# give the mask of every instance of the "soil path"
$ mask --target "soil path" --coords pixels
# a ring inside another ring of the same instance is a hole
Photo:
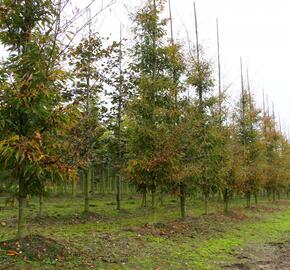
[[[226,266],[222,269],[227,270],[290,270],[290,240],[284,241],[286,242],[272,243],[268,244],[259,246],[259,245],[252,246],[247,249],[243,250],[236,258],[241,262],[231,265]]]

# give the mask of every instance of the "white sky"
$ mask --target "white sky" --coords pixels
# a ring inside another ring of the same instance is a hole
[[[200,40],[208,58],[215,62],[217,58],[216,39],[216,18],[219,17],[223,86],[230,86],[229,93],[232,97],[232,101],[236,99],[240,90],[240,57],[243,58],[244,66],[248,67],[252,90],[258,103],[262,103],[262,88],[269,97],[270,102],[274,102],[276,111],[280,113],[284,130],[287,130],[286,126],[290,126],[290,75],[290,21],[290,0],[196,0],[198,16]],[[116,4],[98,17],[93,26],[97,31],[106,36],[112,33],[112,38],[119,39],[119,27],[121,21],[125,28],[129,31],[131,24],[128,15],[129,11],[133,11],[135,6],[141,4],[143,0],[118,0]],[[195,41],[194,29],[193,0],[171,0],[172,4],[175,37],[187,43],[185,27],[187,28],[191,39]],[[91,9],[92,16],[99,10],[102,4],[105,5],[112,0],[97,0]],[[83,9],[90,0],[72,0],[73,4]]]
[[[274,102],[276,111],[280,113],[286,131],[286,125],[290,125],[290,33],[290,0],[196,0],[198,16],[200,40],[208,58],[215,62],[217,57],[216,40],[216,18],[219,18],[223,85],[230,86],[229,94],[236,100],[240,90],[240,57],[243,58],[244,66],[248,68],[252,91],[255,95],[258,103],[262,105],[262,89],[269,97],[270,102]],[[120,21],[128,30],[131,25],[128,16],[128,11],[133,11],[135,6],[140,4],[143,0],[117,0],[117,4],[97,18],[96,27],[99,32],[105,35],[111,33],[114,38],[118,38]],[[171,0],[173,13],[175,36],[186,44],[187,40],[185,26],[192,40],[195,38],[194,31],[193,0]],[[102,0],[99,0],[92,8],[92,15],[100,8]],[[83,3],[90,0],[75,1],[77,6],[84,6]],[[103,0],[104,5],[111,0]]]

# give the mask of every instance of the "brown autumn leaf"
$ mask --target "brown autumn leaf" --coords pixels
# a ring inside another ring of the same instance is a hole
[[[7,256],[17,256],[18,254],[19,253],[13,250],[8,250],[6,253]]]

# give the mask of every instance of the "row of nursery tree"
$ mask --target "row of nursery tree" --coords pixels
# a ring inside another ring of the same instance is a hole
[[[88,213],[91,192],[108,169],[113,176],[117,209],[121,209],[121,186],[125,184],[142,195],[144,205],[147,193],[151,195],[152,211],[156,208],[156,194],[170,194],[180,198],[181,217],[186,218],[186,198],[194,192],[199,192],[204,198],[206,210],[209,197],[213,194],[222,194],[226,213],[233,194],[244,196],[249,207],[253,196],[257,203],[259,194],[266,193],[274,197],[288,193],[290,181],[290,145],[276,124],[275,115],[266,108],[260,109],[256,105],[249,83],[245,83],[242,70],[240,97],[235,106],[228,105],[226,92],[222,88],[219,63],[219,78],[215,81],[213,65],[206,58],[198,41],[197,21],[196,16],[196,47],[188,51],[174,36],[170,4],[161,0],[147,0],[132,16],[132,40],[128,43],[120,34],[120,40],[113,42],[93,31],[92,17],[74,33],[68,32],[70,25],[87,11],[82,10],[63,21],[61,14],[70,1],[36,0],[2,0],[0,6],[0,41],[6,52],[0,67],[0,127],[1,189],[6,192],[11,191],[16,192],[19,203],[18,226],[18,238],[25,236],[25,208],[28,195],[39,195],[41,208],[46,190],[54,185],[70,185],[74,193],[80,178],[83,185],[84,211]],[[80,31],[84,37],[77,43],[75,38]]]

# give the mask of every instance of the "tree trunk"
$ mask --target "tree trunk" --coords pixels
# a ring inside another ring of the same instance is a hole
[[[229,192],[227,188],[224,190],[223,198],[224,204],[224,214],[228,214],[229,210]]]
[[[152,199],[151,204],[152,211],[153,223],[156,223],[156,188],[155,188],[151,190]]]
[[[218,202],[221,202],[223,197],[222,194],[223,193],[219,191],[218,194],[218,199],[217,197]]]
[[[185,220],[186,215],[185,213],[186,209],[185,208],[186,196],[185,185],[184,183],[180,183],[180,209],[181,219],[184,220]]]
[[[122,176],[118,175],[116,177],[116,198],[117,206],[117,210],[121,210],[121,194],[120,187],[121,181],[121,177]]]
[[[91,195],[94,196],[95,194],[95,168],[93,167],[92,166],[91,171],[90,177],[91,189],[90,187]]]
[[[63,185],[64,190],[64,194],[67,195],[68,191],[67,193],[67,182],[65,181]]]
[[[246,207],[249,208],[251,207],[251,192],[247,192],[246,195]]]
[[[85,201],[84,212],[86,215],[89,211],[89,189],[90,173],[90,168],[85,172],[84,173],[84,193]]]
[[[25,223],[26,219],[25,216],[25,212],[27,196],[25,189],[25,184],[23,179],[19,179],[19,195],[18,199],[19,203],[18,220],[18,226],[17,235],[17,239],[23,239],[25,236],[25,227],[26,227]]]
[[[272,192],[273,202],[277,201],[276,200],[276,196],[274,188]]]
[[[19,196],[19,205],[18,220],[18,224],[17,239],[23,239],[25,236],[25,214],[26,200],[26,196]]]
[[[163,207],[164,207],[164,193],[165,192],[161,191],[158,197],[158,201],[160,202],[160,206]]]
[[[72,188],[71,193],[74,198],[75,194],[75,184],[76,184],[74,180],[72,180],[72,181],[71,185],[72,183]]]
[[[208,205],[209,195],[207,192],[204,197],[206,198],[204,198],[205,208],[205,215],[209,214],[208,213]]]
[[[44,210],[43,212],[44,208],[44,199],[43,192],[41,192],[39,196],[39,217],[43,217],[43,214]]]
[[[257,192],[254,193],[255,204],[257,207],[258,203],[258,196]]]
[[[142,202],[141,206],[145,208],[146,206],[147,208],[147,192],[144,188],[144,191],[142,193]]]
[[[267,197],[270,202],[271,200],[271,190],[269,189],[267,189]]]
[[[109,185],[111,173],[110,170],[110,164],[108,160],[107,167],[107,172],[105,184],[105,193],[109,193]]]
[[[153,189],[151,193],[152,197],[151,206],[152,210],[155,210],[156,206],[156,191],[154,190]]]

